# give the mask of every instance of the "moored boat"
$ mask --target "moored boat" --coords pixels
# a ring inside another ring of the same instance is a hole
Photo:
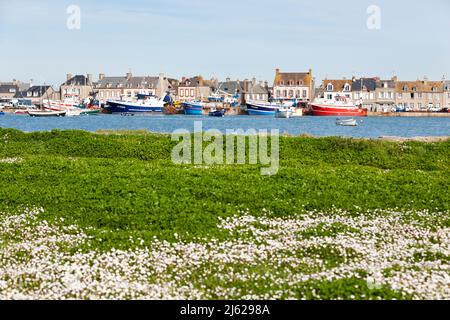
[[[321,99],[317,100],[311,104],[312,114],[315,116],[345,116],[360,117],[364,117],[368,115],[368,110],[355,106],[349,99],[345,97],[341,97],[337,96],[334,100],[325,100]]]
[[[0,116],[3,115],[4,115],[6,114],[2,111],[0,111]]]
[[[29,110],[28,113],[31,117],[62,117],[66,116],[66,111],[57,111],[39,110],[33,111]]]
[[[247,111],[249,115],[260,115],[273,116],[276,114],[277,110],[281,108],[283,106],[281,105],[276,103],[264,102],[260,102],[248,100],[247,103]]]
[[[348,118],[350,119],[336,119],[336,125],[345,126],[356,126],[358,125],[357,120],[353,118]]]
[[[209,116],[218,117],[224,117],[226,112],[226,110],[225,109],[222,109],[218,110],[214,110],[210,112],[209,111]]]
[[[171,99],[168,95],[162,99],[159,99],[153,95],[139,94],[137,101],[108,100],[105,109],[110,113],[152,113],[150,112],[162,113],[164,107]]]
[[[203,103],[200,101],[192,101],[188,102],[185,102],[182,104],[184,109],[184,114],[189,115],[202,115],[203,111]]]
[[[293,112],[292,111],[291,109],[287,108],[281,108],[275,111],[277,112],[275,114],[276,118],[287,118],[287,119],[291,117]]]

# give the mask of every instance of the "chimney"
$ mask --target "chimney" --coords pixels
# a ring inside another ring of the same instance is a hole
[[[132,73],[130,72],[129,71],[126,75],[127,80],[130,80],[132,77]]]
[[[280,73],[280,69],[278,68],[276,69],[275,70],[276,74],[279,74]]]
[[[398,81],[398,77],[395,75],[390,79],[393,81]]]
[[[87,78],[86,76],[87,80],[87,84],[91,84],[92,82],[92,74],[87,74]]]
[[[30,79],[29,83],[29,87],[32,87],[33,85],[33,79]]]
[[[254,76],[252,79],[252,86],[255,86],[257,82],[256,78]]]
[[[228,76],[226,79],[226,82],[230,82],[231,80]]]
[[[101,80],[105,78],[105,74],[101,73],[99,75],[99,80]]]
[[[72,80],[72,74],[70,73],[69,72],[66,76],[66,80],[69,81],[71,78]]]

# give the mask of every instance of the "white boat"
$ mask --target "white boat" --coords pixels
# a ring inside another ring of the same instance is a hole
[[[291,108],[292,112],[291,116],[289,117],[303,117],[303,109],[301,108]]]
[[[291,109],[287,108],[279,108],[281,109],[277,109],[275,114],[276,118],[287,118],[287,119],[291,117],[293,113],[293,111]]]
[[[348,119],[337,119],[336,121],[336,125],[345,126],[357,126],[358,124],[356,119],[352,118]]]
[[[28,110],[28,112],[29,116],[34,117],[63,117],[66,115],[66,111],[56,111],[40,110],[34,111]]]

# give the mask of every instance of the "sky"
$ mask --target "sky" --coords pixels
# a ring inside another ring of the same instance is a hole
[[[123,76],[130,71],[135,75],[157,75],[161,73],[173,78],[200,74],[205,78],[259,79],[273,81],[276,68],[288,72],[304,72],[311,68],[316,80],[357,76],[378,76],[389,79],[395,74],[399,79],[414,80],[425,77],[441,81],[443,75],[450,79],[450,0],[315,0],[226,0],[130,0],[126,1],[46,0],[0,0],[0,81],[9,81],[13,79],[58,85],[65,81],[66,74],[93,74],[95,81],[100,73],[112,76]],[[73,12],[66,12],[72,4],[80,8],[79,28],[67,28],[67,22],[73,27]],[[380,10],[378,15],[369,9],[376,5]]]

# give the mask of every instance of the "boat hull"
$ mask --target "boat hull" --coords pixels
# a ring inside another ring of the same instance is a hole
[[[202,115],[203,113],[203,109],[202,105],[198,104],[187,103],[183,103],[184,110],[184,114],[187,115]]]
[[[247,111],[249,115],[271,116],[274,116],[279,108],[274,106],[267,106],[261,105],[247,104]]]
[[[220,109],[222,110],[218,110],[209,112],[209,116],[216,117],[224,117],[226,112],[226,110],[224,109]]]
[[[360,117],[364,117],[368,116],[368,110],[359,108],[353,106],[343,107],[345,106],[339,107],[329,105],[311,104],[312,112],[313,116],[343,116]]]
[[[28,111],[29,116],[34,117],[64,117],[66,116],[66,112],[64,111]]]
[[[162,113],[163,111],[163,106],[154,106],[138,105],[131,103],[122,102],[114,101],[108,101],[108,103],[105,107],[105,111],[106,110],[110,113],[153,113],[151,112]]]

